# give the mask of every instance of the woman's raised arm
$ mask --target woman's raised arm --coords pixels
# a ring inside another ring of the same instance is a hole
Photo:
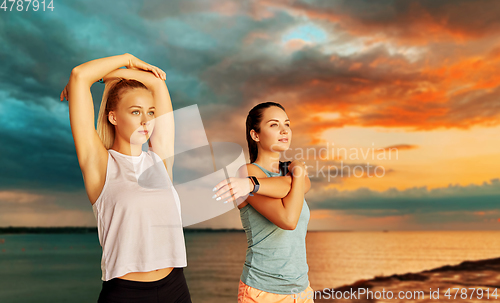
[[[95,82],[111,71],[128,64],[133,56],[129,54],[125,54],[115,56],[97,59],[82,64],[76,67],[72,70],[68,84],[61,95],[61,99],[66,98],[69,103],[69,109],[70,123],[76,149],[78,160],[83,173],[89,168],[90,163],[94,163],[102,155],[107,154],[106,150],[96,131],[94,124],[94,109],[90,87]]]
[[[133,79],[142,82],[152,93],[155,106],[155,124],[154,129],[150,138],[150,145],[152,150],[162,159],[171,180],[173,180],[173,172],[172,168],[174,159],[174,151],[175,129],[172,104],[166,83],[164,82],[165,76],[159,78],[152,73],[143,70],[132,68],[127,69],[117,69],[109,73],[103,77],[104,82],[111,78],[118,77],[129,79]]]
[[[108,158],[108,153],[95,128],[94,123],[94,107],[90,88],[92,84],[110,72],[124,66],[152,71],[159,78],[161,77],[166,78],[164,72],[160,69],[142,61],[130,54],[126,53],[125,54],[97,59],[84,63],[74,68],[71,73],[68,83],[63,90],[60,96],[62,102],[65,97],[69,104],[69,112],[71,128],[75,144],[78,161],[82,172],[86,189],[92,204],[97,197],[93,195],[94,191],[89,189],[101,187],[104,183],[106,165]]]

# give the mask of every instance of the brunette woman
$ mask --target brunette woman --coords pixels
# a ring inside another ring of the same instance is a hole
[[[243,271],[240,277],[238,296],[238,303],[255,302],[313,302],[314,292],[309,283],[305,241],[310,212],[304,196],[310,187],[310,183],[304,161],[293,160],[288,168],[291,171],[284,176],[285,172],[280,169],[280,153],[289,149],[292,138],[291,123],[283,107],[279,103],[267,102],[256,105],[249,113],[246,120],[246,135],[250,158],[250,163],[240,169],[239,178],[229,178],[229,182],[223,181],[216,185],[217,194],[232,201],[246,198],[246,200],[238,205],[241,221],[246,233],[248,245]],[[259,186],[258,191],[249,178],[240,178],[247,176],[256,176]],[[269,179],[274,179],[272,186]]]

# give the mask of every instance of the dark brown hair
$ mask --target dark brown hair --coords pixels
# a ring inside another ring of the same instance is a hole
[[[285,111],[284,107],[281,104],[273,102],[264,102],[266,103],[261,103],[252,108],[249,112],[246,119],[246,136],[249,152],[250,160],[250,164],[256,161],[258,154],[258,147],[257,142],[252,139],[250,132],[252,129],[256,131],[254,132],[260,133],[260,124],[262,121],[263,115],[263,111],[267,108],[274,106],[278,107]]]

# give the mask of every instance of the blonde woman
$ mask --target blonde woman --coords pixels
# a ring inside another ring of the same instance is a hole
[[[97,302],[192,302],[183,272],[183,267],[187,266],[185,244],[180,213],[180,200],[172,184],[172,176],[174,129],[171,100],[165,82],[166,75],[162,70],[127,53],[126,54],[97,59],[81,64],[72,70],[68,84],[61,94],[61,102],[65,97],[69,104],[70,122],[80,168],[82,172],[86,191],[92,206],[98,225],[98,237],[103,250],[101,263],[103,285]],[[96,130],[94,126],[94,112],[90,86],[100,79],[106,84],[100,108]],[[147,152],[142,151],[142,145],[149,140],[149,148]]]
[[[238,201],[241,221],[247,237],[248,246],[243,271],[240,277],[238,293],[238,303],[262,302],[285,303],[312,303],[314,292],[309,283],[305,241],[310,214],[304,195],[310,189],[310,182],[304,162],[297,160],[292,161],[289,166],[289,173],[280,168],[280,153],[289,149],[292,138],[291,123],[283,107],[279,103],[267,102],[256,105],[249,113],[246,120],[246,135],[251,163],[239,169],[239,178],[229,178],[229,182],[223,181],[216,185],[218,196],[229,201]],[[259,186],[254,185],[250,178],[241,178],[246,175],[256,177]]]

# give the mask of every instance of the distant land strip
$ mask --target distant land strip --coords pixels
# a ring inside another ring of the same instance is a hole
[[[58,234],[63,233],[98,233],[97,227],[14,227],[10,226],[8,227],[0,227],[0,234],[43,234],[54,233]],[[184,228],[184,232],[188,233],[191,232],[245,232],[241,229],[222,229],[198,228],[200,229],[192,228]]]
[[[78,233],[98,233],[97,227],[16,227],[10,226],[8,227],[0,227],[0,234],[45,234]],[[244,229],[223,229],[201,228],[183,228],[185,233],[202,232],[244,232]],[[311,230],[307,232],[351,232],[348,230]]]

